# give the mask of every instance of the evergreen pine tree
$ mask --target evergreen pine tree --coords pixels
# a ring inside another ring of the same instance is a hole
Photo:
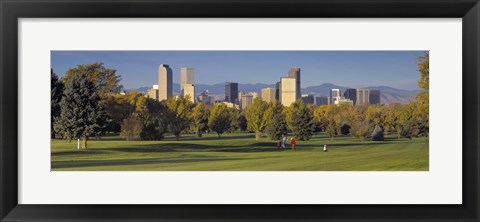
[[[271,140],[276,140],[280,139],[283,135],[287,134],[287,126],[285,114],[283,111],[283,105],[277,101],[272,101],[269,105],[266,112],[266,117],[267,121],[266,126],[266,130]]]
[[[293,103],[292,103],[288,110],[286,118],[288,127],[291,130],[294,137],[300,140],[309,140],[313,133],[314,128],[313,115],[311,111],[307,107],[301,100],[299,100]]]
[[[65,84],[65,88],[64,95],[60,102],[61,112],[59,117],[55,121],[55,131],[61,134],[64,139],[72,140],[75,139],[82,139],[82,148],[87,148],[87,142],[89,137],[99,135],[105,127],[107,121],[106,116],[102,102],[97,92],[94,83],[83,73],[73,76],[71,80]]]
[[[62,81],[59,80],[57,75],[53,72],[53,69],[51,69],[51,138],[55,138],[54,122],[55,118],[59,118],[61,111],[60,102],[62,97],[64,85]]]

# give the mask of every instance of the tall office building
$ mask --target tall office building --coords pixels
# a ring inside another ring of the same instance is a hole
[[[208,90],[204,90],[206,91],[201,92],[199,96],[197,97],[197,101],[202,103],[206,105],[211,105],[212,103],[212,98],[209,94]]]
[[[380,90],[370,90],[369,100],[369,104],[373,105],[374,104],[380,104],[380,100],[381,96]]]
[[[195,86],[192,84],[184,84],[182,85],[183,90],[182,91],[184,99],[185,98],[186,98],[188,94],[189,97],[191,102],[194,103],[195,103]]]
[[[369,102],[369,98],[370,90],[368,89],[356,89],[356,100],[355,105],[367,105],[371,102]]]
[[[280,91],[281,91],[280,89],[281,83],[279,82],[276,83],[275,94],[275,99],[278,101],[282,100],[280,98]]]
[[[183,85],[185,84],[189,84],[194,85],[194,70],[195,69],[191,68],[184,67],[180,69],[180,91],[184,90],[183,89]]]
[[[297,100],[301,99],[301,82],[300,75],[301,69],[296,67],[289,69],[288,76],[290,78],[295,78],[296,80],[296,98]]]
[[[315,105],[319,106],[322,105],[328,105],[329,103],[329,97],[320,96],[316,96],[318,97],[315,97]]]
[[[341,90],[339,89],[331,89],[330,92],[330,99],[329,104],[334,104],[335,100],[340,99],[341,97]]]
[[[172,70],[169,66],[170,65],[162,64],[159,66],[158,73],[158,92],[159,96],[158,97],[158,101],[165,100],[166,100],[173,95]]]
[[[261,94],[262,100],[268,103],[272,102],[273,101],[277,99],[275,99],[276,93],[276,89],[272,88],[264,88],[261,90]]]
[[[151,98],[157,101],[158,101],[158,85],[153,85],[153,87],[149,89],[148,88],[147,95],[146,93],[147,98]]]
[[[245,109],[252,104],[253,104],[253,95],[251,94],[242,94],[241,97],[241,108],[244,109]]]
[[[355,105],[356,101],[356,96],[357,92],[356,89],[353,89],[349,88],[351,89],[346,89],[346,91],[344,93],[344,97],[353,101]]]
[[[239,103],[238,99],[238,83],[232,82],[227,82],[225,85],[225,101],[230,102],[237,104]]]
[[[297,93],[296,80],[297,79],[293,78],[282,77],[280,83],[281,81],[281,96],[280,94],[281,99],[281,103],[285,106],[289,106],[294,102],[296,101],[297,97],[296,98]]]
[[[306,104],[314,104],[315,96],[312,94],[302,94],[302,101]]]

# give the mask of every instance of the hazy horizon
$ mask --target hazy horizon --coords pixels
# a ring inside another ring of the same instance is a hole
[[[357,88],[383,86],[406,90],[418,90],[417,83],[419,76],[416,63],[416,57],[425,53],[425,51],[51,51],[51,67],[58,76],[62,77],[69,68],[73,68],[80,64],[103,62],[105,67],[117,70],[117,74],[122,76],[122,84],[125,89],[137,89],[141,87],[150,87],[157,84],[158,64],[168,64],[172,68],[173,76],[173,82],[178,84],[180,77],[180,67],[191,67],[195,69],[195,84],[215,85],[225,82],[237,82],[241,84],[274,84],[282,77],[287,77],[290,67],[301,67],[301,87],[304,88],[328,83],[340,86]]]

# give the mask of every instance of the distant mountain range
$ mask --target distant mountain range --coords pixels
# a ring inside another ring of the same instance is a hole
[[[377,90],[381,91],[381,104],[396,103],[407,103],[413,100],[413,97],[419,92],[416,90],[406,90],[398,89],[386,86],[374,86],[370,87],[363,87],[365,88]],[[320,96],[329,96],[330,89],[339,89],[343,92],[348,88],[354,88],[352,87],[339,86],[334,84],[328,83],[324,83],[324,84],[302,88],[301,92],[304,94],[308,93],[313,94]],[[225,84],[223,83],[218,83],[213,85],[201,84],[195,84],[195,89],[196,93],[199,93],[208,90],[210,94],[218,99],[222,98],[224,96]],[[250,92],[256,92],[261,96],[261,89],[269,87],[275,88],[275,84],[268,84],[258,83],[256,84],[239,84],[239,91]],[[147,92],[150,87],[142,87],[135,89],[129,89],[125,91]],[[173,86],[174,94],[180,94],[180,86],[178,83],[174,83]]]

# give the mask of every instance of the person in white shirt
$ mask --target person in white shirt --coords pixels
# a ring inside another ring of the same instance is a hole
[[[328,150],[327,144],[325,144],[324,143],[323,152],[327,152]]]

